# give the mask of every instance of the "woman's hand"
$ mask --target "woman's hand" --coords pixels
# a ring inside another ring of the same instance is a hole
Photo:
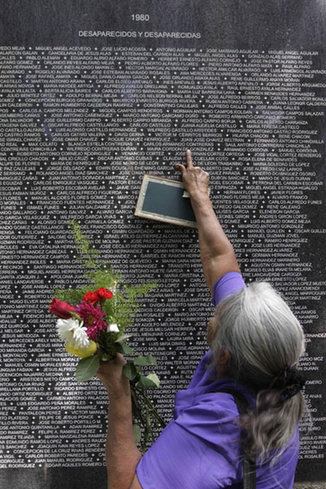
[[[110,398],[114,397],[117,398],[123,396],[130,396],[130,388],[129,381],[123,374],[123,366],[127,363],[122,354],[117,353],[115,358],[110,361],[101,361],[96,375],[101,381],[109,394]]]
[[[187,149],[186,154],[187,167],[181,164],[175,164],[176,168],[180,170],[182,174],[183,182],[186,189],[189,192],[190,196],[200,195],[201,194],[207,197],[208,196],[208,192],[209,174],[203,170],[199,167],[195,167],[192,160],[191,151]]]

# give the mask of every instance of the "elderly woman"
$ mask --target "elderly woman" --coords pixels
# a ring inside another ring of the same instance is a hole
[[[192,489],[243,488],[243,453],[256,462],[256,487],[263,489],[292,488],[299,449],[298,424],[303,412],[304,402],[301,390],[303,382],[296,370],[296,366],[304,350],[304,336],[300,324],[280,295],[268,283],[254,283],[247,287],[243,281],[233,248],[223,231],[214,212],[207,191],[209,176],[205,171],[193,165],[190,151],[186,151],[187,166],[177,165],[189,194],[198,225],[200,251],[204,275],[215,305],[215,315],[209,322],[207,340],[211,348],[201,361],[187,389],[177,392],[172,420],[149,450],[142,456],[133,441],[131,404],[129,382],[121,373],[125,361],[119,354],[114,361],[101,365],[97,374],[106,388],[110,399],[106,451],[109,489]],[[234,393],[245,397],[250,408],[247,414],[239,414]]]

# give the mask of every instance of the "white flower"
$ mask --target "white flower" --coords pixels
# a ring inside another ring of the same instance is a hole
[[[58,334],[60,338],[66,341],[71,341],[73,338],[73,331],[79,327],[79,322],[76,318],[62,319],[61,318],[57,320],[57,324],[56,325]]]
[[[65,340],[71,347],[75,348],[86,347],[90,345],[90,341],[87,335],[86,329],[87,328],[83,326],[83,322],[80,323],[77,319],[71,318],[67,319],[58,319],[57,324],[57,330],[59,335],[61,339]]]
[[[88,347],[91,343],[89,339],[86,331],[86,327],[82,326],[75,330],[74,331],[73,335],[74,343],[74,347],[75,349],[80,348],[84,348]]]
[[[107,332],[119,332],[119,330],[118,325],[114,323],[115,324],[109,324],[107,328]]]

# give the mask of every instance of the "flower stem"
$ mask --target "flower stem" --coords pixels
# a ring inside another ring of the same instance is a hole
[[[151,401],[145,392],[142,390],[137,389],[138,392],[142,395],[147,406],[149,411],[163,428],[167,425],[166,424],[163,418],[162,418],[154,407]]]

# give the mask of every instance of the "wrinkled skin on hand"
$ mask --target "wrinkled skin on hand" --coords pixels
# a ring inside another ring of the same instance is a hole
[[[123,374],[123,366],[127,363],[122,354],[117,353],[115,359],[105,362],[101,360],[96,376],[99,378],[111,397],[118,397],[122,395],[129,395],[130,391],[129,381]]]
[[[208,194],[209,174],[205,171],[199,167],[195,167],[192,160],[191,151],[187,149],[186,154],[187,167],[181,164],[175,164],[177,169],[181,172],[183,180],[184,185],[186,189],[189,193],[191,195],[198,193]]]

